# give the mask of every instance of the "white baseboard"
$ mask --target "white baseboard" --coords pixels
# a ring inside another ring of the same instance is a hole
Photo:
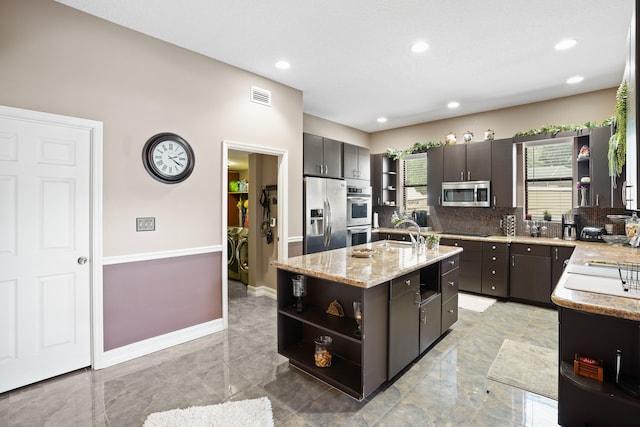
[[[277,291],[274,289],[264,285],[256,287],[252,286],[248,286],[247,291],[249,293],[250,293],[255,296],[266,296],[272,299],[277,300]]]
[[[217,332],[222,331],[224,327],[223,319],[217,319],[205,323],[186,328],[159,336],[151,338],[105,352],[99,357],[100,365],[94,364],[93,369],[102,369],[143,356],[211,334]]]

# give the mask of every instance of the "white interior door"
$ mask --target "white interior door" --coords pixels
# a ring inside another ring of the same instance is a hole
[[[90,245],[91,133],[90,129],[29,121],[21,119],[0,118],[0,393],[5,391],[90,365],[91,361],[91,294]]]

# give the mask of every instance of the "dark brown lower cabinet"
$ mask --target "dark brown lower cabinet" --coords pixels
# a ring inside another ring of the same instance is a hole
[[[550,286],[551,278],[551,266],[550,247],[543,245],[531,245],[515,243],[511,245],[510,262],[510,297],[535,302],[547,304],[551,304],[551,290]]]
[[[509,297],[509,247],[507,243],[484,242],[482,254],[482,279],[481,294],[490,296],[505,298]]]
[[[482,289],[482,242],[469,240],[459,239],[442,238],[440,242],[441,245],[460,247],[464,250],[459,256],[460,262],[459,285],[459,290],[476,293],[481,293]]]
[[[389,302],[389,338],[388,379],[392,378],[396,375],[413,360],[419,355],[419,327],[418,318],[420,299],[420,272],[418,271],[392,280]]]
[[[558,423],[563,426],[636,427],[640,425],[640,399],[625,393],[616,383],[615,377],[616,367],[616,353],[619,349],[622,355],[621,378],[632,378],[640,382],[640,322],[583,312],[559,307],[559,374],[558,397]],[[576,375],[573,368],[573,361],[576,354],[603,361],[604,382]]]

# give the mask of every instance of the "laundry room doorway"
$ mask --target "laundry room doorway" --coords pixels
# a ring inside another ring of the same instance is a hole
[[[287,176],[287,151],[258,145],[228,141],[223,141],[223,150],[222,205],[223,233],[227,238],[227,244],[223,246],[223,260],[228,264],[223,267],[223,308],[224,328],[228,327],[228,300],[237,296],[262,295],[276,298],[276,270],[270,263],[279,257],[287,257]]]

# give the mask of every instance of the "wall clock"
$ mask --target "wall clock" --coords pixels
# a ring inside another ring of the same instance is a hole
[[[161,182],[170,184],[182,182],[189,177],[193,170],[195,161],[194,153],[188,142],[178,135],[171,133],[160,133],[153,136],[145,143],[142,154],[143,163],[146,169],[152,177]]]

